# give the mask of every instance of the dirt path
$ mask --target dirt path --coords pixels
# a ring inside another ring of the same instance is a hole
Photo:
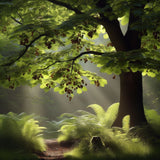
[[[58,143],[59,142],[55,139],[49,139],[45,140],[45,142],[47,146],[47,150],[41,154],[40,154],[37,156],[41,159],[39,160],[65,160],[64,156],[63,156],[65,152],[67,152],[71,150],[72,148],[73,150],[73,144],[72,142],[68,142]]]

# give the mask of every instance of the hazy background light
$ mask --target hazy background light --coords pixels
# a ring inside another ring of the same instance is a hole
[[[156,79],[157,78],[152,78],[145,76],[143,79],[143,87],[144,85],[143,90],[144,100],[144,104],[146,108],[150,108],[154,109],[160,113],[160,80]]]
[[[49,92],[45,92],[37,86],[32,88],[28,86],[23,86],[19,87],[14,90],[6,89],[0,89],[0,113],[7,113],[11,111],[18,113],[24,112],[29,113],[35,113],[39,115],[47,117],[50,119],[54,119],[61,114],[67,112],[74,112],[77,110],[82,109],[92,111],[86,107],[91,104],[98,104],[102,106],[106,109],[110,105],[115,102],[119,102],[119,94],[120,90],[119,81],[119,75],[114,80],[113,77],[115,75],[108,75],[104,73],[100,73],[96,67],[92,64],[87,63],[85,67],[89,70],[90,68],[107,79],[108,83],[104,88],[95,86],[88,83],[88,91],[83,93],[80,95],[75,95],[71,102],[66,98],[66,95],[59,95],[59,93],[55,93],[52,88]],[[160,112],[159,106],[160,100],[160,81],[154,78],[145,77],[143,78],[144,94],[144,105],[148,108],[152,108]]]
[[[95,65],[88,62],[89,63],[83,64],[84,69],[92,71],[97,73],[103,77],[107,79],[108,83],[104,88],[94,86],[89,84],[89,80],[87,87],[88,91],[83,93],[80,95],[75,95],[71,102],[66,98],[66,95],[59,95],[59,93],[55,93],[52,89],[47,93],[42,90],[38,86],[31,88],[28,86],[23,86],[19,87],[14,90],[0,88],[0,113],[7,113],[11,111],[17,113],[25,112],[28,113],[35,113],[39,115],[47,117],[50,119],[54,119],[61,114],[65,112],[74,112],[80,109],[89,110],[87,106],[91,104],[98,104],[106,108],[112,104],[112,103],[119,102],[120,89],[119,80],[119,76],[116,76],[114,80],[113,75],[108,75],[104,73],[100,73],[98,68]],[[153,78],[144,77],[143,79],[144,93],[143,91],[144,97],[144,105],[148,108],[152,108],[160,111],[159,107],[160,99],[160,81]],[[96,39],[95,42],[97,44],[101,43],[106,44],[109,40],[104,39],[102,34],[100,34],[99,39]],[[1,44],[0,48],[5,54],[4,50],[5,46]],[[123,28],[123,34],[126,34],[127,26]],[[7,56],[11,54],[11,50],[8,50]],[[19,49],[16,45],[14,52]]]
[[[113,75],[108,75],[100,73],[96,67],[92,64],[87,63],[85,67],[89,70],[89,69],[93,70],[99,74],[97,75],[105,75],[106,79],[107,79],[108,83],[104,88],[100,87],[98,87],[89,84],[89,81],[85,81],[88,83],[87,87],[88,91],[83,93],[80,95],[76,94],[72,100],[73,101],[69,101],[66,97],[66,95],[59,95],[59,93],[55,93],[52,88],[49,92],[46,92],[37,86],[32,88],[28,86],[23,86],[19,87],[14,90],[6,89],[0,89],[0,113],[6,113],[10,111],[11,111],[19,113],[23,112],[30,113],[35,113],[39,115],[49,117],[47,118],[53,119],[60,115],[61,113],[68,112],[74,112],[79,109],[90,110],[86,108],[88,105],[96,103],[106,108],[113,103],[118,102],[119,100],[119,79],[116,75],[116,79],[112,79]]]

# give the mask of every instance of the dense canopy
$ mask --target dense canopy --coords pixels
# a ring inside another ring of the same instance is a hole
[[[100,67],[102,72],[118,74],[131,71],[134,72],[140,71],[152,77],[156,76],[159,77],[160,61],[160,55],[159,51],[160,45],[160,27],[159,23],[160,11],[160,0],[143,0],[139,1],[131,0],[79,0],[77,1],[69,0],[5,0],[0,2],[0,19],[1,23],[0,28],[0,84],[4,87],[14,88],[22,84],[36,85],[40,83],[40,87],[46,90],[53,88],[61,94],[66,93],[70,100],[71,100],[75,92],[80,93],[87,90],[86,88],[87,84],[84,79],[85,76],[89,79],[91,84],[103,87],[108,81],[91,72],[82,67],[82,63],[92,62],[96,64]],[[136,49],[131,47],[138,42],[132,37],[132,41],[128,41],[129,34],[134,32],[135,30],[141,40],[141,46]],[[94,40],[98,38],[99,34],[103,34],[103,36],[106,40],[106,44],[96,44]],[[125,25],[128,27],[127,33],[122,33],[121,27]],[[127,46],[123,45],[127,42]],[[108,40],[110,37],[110,43]]]

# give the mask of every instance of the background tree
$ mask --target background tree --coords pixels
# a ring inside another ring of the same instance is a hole
[[[142,78],[141,74],[159,78],[159,41],[159,23],[158,19],[160,12],[159,5],[160,1],[144,0],[140,1],[128,0],[80,0],[75,2],[70,0],[23,0],[8,1],[0,2],[1,36],[1,48],[5,47],[8,40],[13,44],[7,46],[5,51],[1,50],[0,63],[0,84],[4,87],[8,87],[12,89],[22,84],[26,84],[34,86],[40,83],[42,89],[48,90],[52,88],[62,94],[66,94],[70,101],[76,92],[79,94],[88,89],[84,77],[88,78],[91,84],[102,87],[108,82],[94,73],[93,73],[82,68],[82,62],[87,63],[88,61],[93,62],[104,72],[108,74],[114,73],[116,75],[120,75],[120,103],[118,116],[115,125],[121,126],[122,118],[129,113],[131,126],[146,123],[143,107]],[[101,32],[104,34],[104,38],[111,39],[109,43],[96,45],[93,40],[97,38]],[[128,25],[127,31],[124,34],[121,29],[121,25]],[[10,51],[10,55],[5,53],[6,49]]]

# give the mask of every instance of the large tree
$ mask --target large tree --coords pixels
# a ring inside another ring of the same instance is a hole
[[[144,114],[142,84],[142,74],[154,77],[159,77],[160,61],[160,55],[159,51],[160,45],[160,29],[159,25],[160,7],[160,0],[143,0],[139,1],[131,0],[80,0],[76,1],[70,0],[10,0],[0,2],[0,18],[1,22],[0,29],[1,33],[0,46],[1,51],[0,60],[0,82],[1,86],[13,89],[22,84],[36,85],[40,83],[42,89],[48,90],[52,88],[62,94],[66,94],[70,101],[76,92],[80,94],[82,91],[86,91],[87,84],[84,79],[85,76],[89,79],[91,84],[103,87],[108,81],[93,73],[82,68],[82,62],[86,63],[89,62],[97,64],[101,71],[110,74],[120,75],[120,103],[118,115],[114,125],[121,126],[122,118],[126,115],[130,115],[130,124],[133,126],[147,123]],[[97,38],[101,32],[106,40],[106,44],[101,44],[97,45],[93,40]],[[121,25],[126,25],[128,31],[122,32]]]

